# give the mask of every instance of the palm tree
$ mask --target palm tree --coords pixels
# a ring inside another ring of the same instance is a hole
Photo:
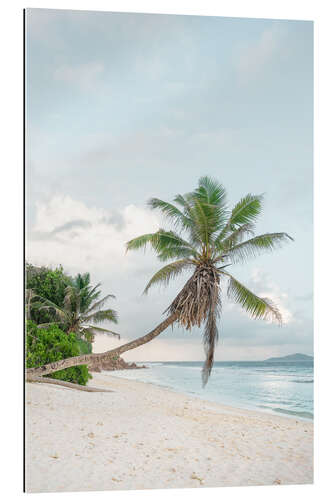
[[[156,272],[145,287],[145,294],[153,285],[160,284],[168,285],[171,279],[179,276],[185,271],[192,271],[191,276],[165,312],[167,316],[156,328],[141,337],[103,353],[83,355],[58,361],[44,366],[26,370],[29,379],[72,366],[88,363],[93,359],[106,360],[140,346],[152,340],[173,323],[177,323],[189,330],[195,326],[200,327],[205,324],[203,337],[206,357],[202,373],[203,386],[207,383],[214,361],[214,353],[218,337],[218,321],[221,311],[221,288],[227,289],[227,297],[239,304],[252,318],[274,321],[282,325],[282,318],[278,309],[270,299],[257,296],[231,274],[227,268],[231,265],[246,261],[249,257],[256,257],[264,251],[271,251],[293,238],[285,233],[267,233],[258,236],[254,236],[254,225],[262,211],[263,196],[249,194],[245,196],[230,210],[227,205],[225,189],[219,182],[206,176],[199,179],[198,187],[194,191],[184,195],[177,195],[174,199],[174,204],[155,198],[150,199],[148,203],[151,208],[160,210],[167,220],[172,223],[173,230],[161,229],[154,233],[144,234],[127,242],[127,250],[145,249],[149,245],[155,251],[160,261],[168,263]]]
[[[61,308],[53,302],[45,298],[39,297],[39,301],[33,305],[41,310],[45,309],[53,314],[58,321],[57,322],[63,325],[68,333],[75,333],[78,338],[84,338],[91,343],[94,339],[94,333],[100,333],[109,334],[120,338],[119,334],[103,327],[95,326],[107,320],[117,324],[117,312],[112,309],[101,309],[110,298],[116,298],[111,293],[100,299],[101,292],[99,283],[95,286],[90,286],[90,273],[83,274],[79,274],[73,279],[71,285],[67,286],[63,305]],[[47,327],[51,323],[38,324],[39,328]]]
[[[203,338],[206,357],[202,373],[203,386],[207,383],[213,365],[215,348],[218,338],[218,328],[217,324],[221,311],[221,290],[225,284],[228,297],[243,307],[252,318],[274,321],[281,324],[283,320],[278,309],[270,299],[259,297],[236,279],[226,268],[255,256],[266,250],[271,251],[284,242],[292,239],[287,233],[268,233],[258,236],[254,236],[254,224],[262,210],[262,195],[257,196],[249,194],[240,200],[231,211],[227,208],[225,188],[218,182],[208,177],[201,177],[197,189],[185,195],[177,195],[174,199],[175,205],[156,198],[149,199],[148,205],[153,209],[158,209],[172,223],[174,230],[160,229],[156,232],[136,237],[127,243],[127,250],[145,249],[148,244],[155,251],[159,260],[163,262],[171,261],[155,273],[145,287],[144,294],[154,285],[161,284],[168,285],[171,279],[180,275],[185,271],[191,270],[192,275],[165,312],[177,322],[188,330],[195,326],[199,327],[205,322]]]

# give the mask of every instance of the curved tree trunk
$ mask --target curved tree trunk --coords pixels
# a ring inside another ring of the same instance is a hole
[[[165,330],[168,326],[175,322],[178,317],[178,313],[174,313],[157,326],[157,327],[147,334],[117,348],[101,353],[82,355],[53,362],[39,367],[26,369],[26,377],[27,381],[32,381],[37,378],[63,369],[84,364],[88,364],[94,360],[106,360],[140,346],[152,340]]]

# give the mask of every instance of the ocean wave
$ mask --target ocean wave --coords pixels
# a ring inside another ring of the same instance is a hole
[[[297,416],[301,418],[312,419],[313,419],[313,413],[305,411],[301,411],[289,410],[281,408],[274,408],[272,409],[276,412],[294,416]]]
[[[274,407],[267,405],[257,405],[257,407],[263,409],[292,416],[302,418],[309,419],[313,420],[313,413],[306,411],[289,410],[284,408]]]
[[[296,380],[292,380],[292,382],[297,383],[314,383],[314,380],[313,379],[309,380],[300,380],[294,379]]]

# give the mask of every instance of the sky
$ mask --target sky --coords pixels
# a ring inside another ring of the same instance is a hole
[[[219,326],[220,338],[216,354],[216,360],[255,360],[298,352],[313,353],[313,83],[313,22],[296,21],[34,9],[28,9],[26,15],[26,260],[35,265],[63,266],[67,273],[90,272],[92,283],[101,282],[103,294],[113,293],[117,296],[109,305],[119,312],[118,330],[122,343],[151,331],[164,317],[163,312],[186,281],[186,275],[165,289],[153,288],[146,297],[141,294],[145,285],[161,265],[151,251],[126,253],[125,244],[129,239],[165,226],[165,221],[146,205],[150,196],[172,201],[176,194],[191,191],[203,175],[214,177],[226,187],[231,208],[246,193],[265,194],[264,212],[258,222],[257,233],[285,231],[296,240],[274,252],[233,267],[233,274],[256,293],[274,300],[283,313],[283,327],[249,319],[239,306],[223,300],[223,312]],[[175,327],[167,330],[152,342],[123,355],[126,360],[204,360],[201,331],[195,328],[191,332]],[[119,340],[97,335],[94,348],[96,352],[119,345]]]

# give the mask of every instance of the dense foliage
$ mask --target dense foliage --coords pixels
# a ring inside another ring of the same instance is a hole
[[[30,296],[27,296],[30,300],[29,314],[28,318],[38,324],[49,323],[55,318],[53,312],[45,308],[35,307],[37,297],[41,297],[46,300],[52,301],[55,305],[60,306],[63,304],[66,293],[66,288],[70,285],[72,281],[71,277],[65,274],[62,267],[60,266],[55,269],[51,269],[46,267],[36,267],[30,264],[26,264],[26,288],[27,292],[30,291]]]
[[[106,302],[115,296],[111,294],[101,297],[100,283],[94,286],[90,282],[90,273],[79,274],[73,278],[64,274],[62,267],[53,270],[45,268],[37,268],[28,264],[27,269],[26,304],[27,319],[31,319],[44,328],[55,322],[59,327],[68,333],[75,333],[77,339],[83,339],[93,343],[95,333],[106,333],[120,338],[119,334],[108,329],[102,324],[107,321],[117,323],[117,312],[111,308],[103,309]]]
[[[87,352],[91,352],[91,345],[86,342],[78,342],[74,334],[68,334],[64,332],[55,324],[51,325],[47,328],[40,328],[32,321],[28,319],[26,327],[26,364],[27,368],[37,367],[49,363],[78,355],[82,353],[85,348]],[[85,385],[91,376],[86,365],[81,365],[58,371],[48,376],[53,378],[76,383],[81,385]]]
[[[86,340],[82,339],[78,339],[77,342],[80,352],[80,354],[91,354],[92,352],[92,343]]]

